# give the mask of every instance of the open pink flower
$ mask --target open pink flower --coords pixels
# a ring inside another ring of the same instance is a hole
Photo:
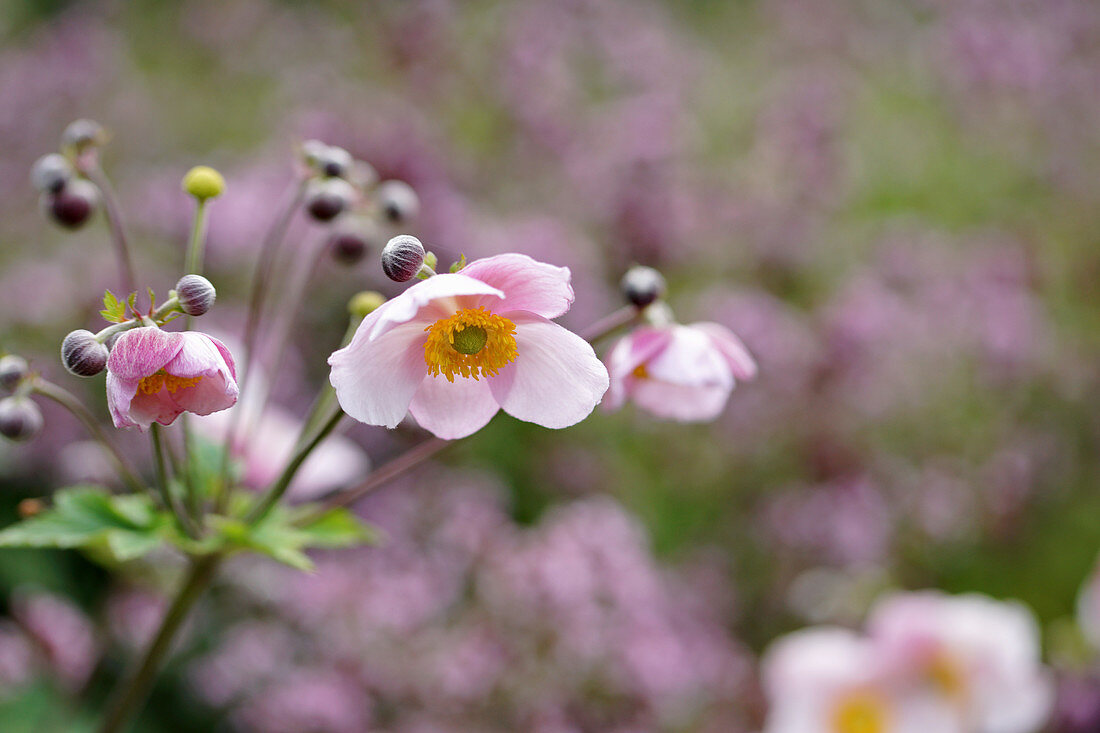
[[[331,380],[344,411],[363,423],[395,427],[409,411],[420,425],[440,438],[453,439],[469,435],[486,425],[500,407],[516,418],[551,428],[563,428],[583,420],[600,401],[608,385],[608,374],[586,341],[550,320],[566,312],[574,299],[569,270],[540,263],[522,254],[505,254],[474,261],[457,273],[436,275],[407,289],[365,318],[350,344],[330,356]]]
[[[722,411],[737,380],[753,379],[757,370],[755,362],[738,337],[718,323],[701,322],[688,325],[673,324],[661,327],[641,326],[615,344],[606,358],[611,381],[605,405],[608,409],[619,409],[628,398],[656,416],[687,422],[712,420]]]
[[[228,408],[236,402],[238,394],[233,358],[227,348],[218,340],[200,332],[169,332],[150,326],[123,332],[113,347],[108,360],[106,385],[109,409],[116,427],[138,427],[144,430],[154,421],[164,425],[170,424],[184,411],[205,415]]]

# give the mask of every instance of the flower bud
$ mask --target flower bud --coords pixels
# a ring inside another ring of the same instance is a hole
[[[78,119],[67,126],[62,135],[62,146],[70,147],[80,152],[90,147],[103,144],[107,139],[106,130],[97,122],[87,119]]]
[[[349,300],[348,307],[349,313],[359,318],[364,318],[379,307],[386,302],[386,298],[380,293],[373,291],[363,291],[358,293]]]
[[[109,353],[108,348],[97,340],[94,334],[86,330],[81,329],[70,332],[64,339],[61,346],[61,360],[67,371],[77,376],[90,377],[100,373],[106,368]]]
[[[344,180],[337,178],[311,181],[307,190],[305,200],[306,209],[315,220],[325,222],[330,221],[344,211],[350,204],[355,194],[354,188]]]
[[[77,229],[83,226],[94,212],[98,199],[98,192],[94,185],[83,179],[72,179],[62,189],[55,193],[47,193],[43,195],[42,205],[49,217],[62,226],[69,229]]]
[[[663,276],[655,269],[644,266],[634,266],[625,273],[620,283],[620,289],[625,299],[637,308],[644,308],[662,297],[666,291],[666,284]]]
[[[387,221],[396,225],[406,224],[415,218],[419,211],[419,200],[418,196],[412,187],[403,181],[397,180],[389,180],[380,183],[375,192],[380,210]]]
[[[399,282],[407,282],[417,275],[424,263],[425,257],[425,250],[421,242],[416,238],[410,235],[398,235],[390,240],[384,248],[381,257],[383,270],[389,279]]]
[[[189,274],[182,277],[175,286],[176,296],[179,300],[180,308],[185,314],[192,316],[200,316],[208,312],[215,302],[216,298],[216,290],[212,283],[204,277],[196,274]]]
[[[207,166],[196,166],[189,170],[182,180],[182,187],[190,195],[201,201],[218,197],[224,192],[226,183],[223,176],[216,170]]]
[[[29,367],[25,359],[17,355],[11,354],[0,357],[0,388],[9,391],[13,391],[27,375]]]
[[[379,177],[375,168],[369,163],[365,161],[355,160],[347,178],[352,184],[362,189],[366,189],[375,185],[378,181]]]
[[[8,397],[0,401],[0,434],[13,441],[24,441],[32,439],[41,431],[44,423],[42,415],[36,404],[25,397]]]
[[[381,233],[378,226],[373,220],[360,217],[348,217],[339,224],[330,236],[328,242],[329,251],[334,260],[343,265],[351,266],[361,261],[370,249],[381,245]]]
[[[353,156],[343,148],[328,145],[318,140],[312,139],[305,141],[302,145],[302,153],[307,165],[316,172],[326,177],[346,177],[351,172],[354,162]]]
[[[44,192],[55,193],[59,192],[73,176],[73,167],[67,158],[57,153],[52,153],[38,158],[33,165],[31,171],[31,182],[39,190]]]

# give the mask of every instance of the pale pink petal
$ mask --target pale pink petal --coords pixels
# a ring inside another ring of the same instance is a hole
[[[206,415],[229,408],[236,403],[238,395],[238,385],[224,373],[215,373],[214,375],[204,377],[195,385],[178,389],[175,393],[169,393],[174,402],[183,410],[192,412],[198,415]]]
[[[503,409],[516,418],[551,428],[563,428],[583,420],[601,400],[609,385],[607,370],[596,356],[588,342],[559,325],[534,314],[513,311],[504,315],[516,324],[517,359],[489,380],[492,393]]]
[[[645,363],[647,374],[653,379],[685,386],[717,386],[733,388],[733,374],[722,353],[707,334],[689,327],[677,325],[670,328],[671,340],[663,350]]]
[[[181,334],[167,332],[152,326],[137,328],[123,332],[118,338],[111,350],[107,366],[108,370],[124,380],[139,380],[160,370],[183,348],[183,338]]]
[[[396,326],[372,340],[356,337],[348,346],[333,353],[327,362],[332,366],[330,381],[336,391],[338,402],[347,414],[360,422],[393,428],[405,417],[412,398],[427,372],[423,349],[427,336],[420,321]]]
[[[173,398],[169,392],[162,387],[158,392],[151,394],[145,394],[139,390],[131,401],[129,407],[129,416],[141,428],[146,428],[154,421],[164,425],[170,425],[184,410]]]
[[[232,357],[222,344],[215,339],[202,333],[189,331],[178,334],[183,338],[182,347],[173,359],[164,366],[167,373],[184,378],[204,377],[220,374],[232,382],[235,371]]]
[[[465,437],[476,432],[486,425],[500,408],[491,391],[486,377],[478,380],[456,376],[454,383],[450,382],[443,376],[433,376],[429,374],[424,379],[417,391],[410,406],[410,411],[421,427],[439,437],[447,440]]]
[[[757,375],[757,364],[743,343],[731,330],[720,324],[711,322],[698,322],[688,327],[702,331],[711,337],[714,344],[722,353],[726,359],[735,377],[742,380],[750,380]]]
[[[149,424],[141,426],[130,417],[130,405],[138,389],[138,380],[124,380],[114,373],[109,371],[106,378],[106,389],[109,412],[116,428],[139,427],[143,429]]]
[[[483,304],[499,312],[528,311],[549,319],[556,318],[567,311],[575,298],[570,282],[571,275],[569,269],[539,262],[526,255],[510,253],[476,260],[461,270],[460,274],[483,281],[503,292],[504,300],[496,305],[487,300]]]
[[[719,415],[727,403],[731,390],[730,385],[715,385],[703,386],[674,384],[657,379],[628,377],[624,382],[624,389],[630,396],[634,403],[658,417],[685,422],[696,422],[713,420]]]
[[[357,329],[353,341],[377,339],[396,326],[416,319],[422,321],[434,321],[452,315],[463,307],[476,307],[484,298],[498,303],[504,293],[489,284],[462,274],[445,273],[428,278],[411,286],[401,294],[385,303],[366,317]]]
[[[610,379],[610,385],[603,403],[604,408],[611,410],[619,409],[629,395],[628,385],[634,370],[653,357],[666,347],[671,338],[669,330],[642,327],[636,329],[616,343],[607,356],[606,362]]]

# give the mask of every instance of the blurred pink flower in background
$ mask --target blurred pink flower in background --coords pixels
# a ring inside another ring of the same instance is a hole
[[[98,660],[99,651],[93,626],[83,612],[65,598],[44,592],[27,592],[15,595],[12,605],[12,615],[44,655],[48,666],[65,687],[74,692],[82,688],[90,676]]]
[[[656,416],[687,422],[714,420],[723,409],[737,380],[750,380],[756,375],[757,365],[738,337],[726,328],[716,323],[702,322],[689,325],[673,325],[665,327],[640,326],[614,345],[606,359],[611,382],[605,405],[607,409],[619,409],[628,398]]]
[[[228,408],[236,402],[238,393],[233,357],[219,340],[198,332],[167,332],[155,327],[141,327],[124,332],[112,347],[107,366],[107,391],[109,408],[116,428],[138,427],[144,431],[154,421],[164,425],[171,424],[184,410],[203,415]]]
[[[524,255],[508,254],[473,261],[456,274],[441,274],[417,283],[364,318],[350,344],[330,356],[331,380],[343,409],[363,423],[395,427],[409,411],[423,428],[442,438],[451,439],[467,436],[485,426],[500,408],[519,419],[555,429],[579,423],[599,403],[607,387],[607,372],[585,340],[549,320],[566,312],[573,300],[569,269],[542,264]],[[462,346],[460,334],[480,333],[480,342]]]

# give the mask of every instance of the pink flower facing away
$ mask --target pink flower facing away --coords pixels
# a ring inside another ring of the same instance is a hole
[[[600,401],[608,386],[608,373],[586,341],[550,320],[566,312],[574,299],[569,269],[543,264],[521,254],[504,254],[474,261],[457,273],[436,275],[416,284],[366,317],[349,345],[330,356],[331,380],[342,408],[352,417],[367,424],[394,427],[410,412],[422,427],[443,439],[461,438],[478,431],[502,408],[513,417],[550,428],[565,428],[585,418]]]
[[[1024,606],[974,594],[953,596],[933,591],[894,594],[878,602],[870,612],[864,636],[846,629],[827,627],[808,628],[779,639],[766,653],[763,662],[764,687],[770,704],[765,733],[914,733],[930,731],[941,733],[1037,733],[1049,717],[1053,700],[1052,680],[1040,661],[1038,624]]]
[[[172,333],[150,326],[126,331],[119,337],[111,351],[107,366],[108,372],[106,383],[108,404],[115,426],[119,428],[132,427],[147,429],[154,421],[164,425],[170,424],[184,411],[205,415],[228,408],[236,402],[238,394],[234,361],[228,349],[218,340],[199,332]]]
[[[754,360],[738,337],[718,323],[701,322],[688,325],[675,324],[663,327],[644,326],[636,329],[617,343],[608,354],[607,361],[611,381],[605,405],[606,409],[619,409],[628,398],[656,416],[685,422],[714,420],[723,409],[737,380],[749,380],[755,376],[757,368]]]

